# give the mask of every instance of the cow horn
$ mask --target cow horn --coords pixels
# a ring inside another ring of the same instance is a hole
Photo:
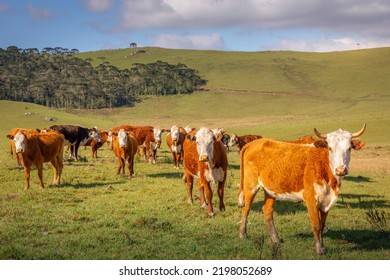
[[[352,138],[354,138],[358,137],[363,134],[366,128],[366,124],[364,124],[361,130],[355,133],[353,133],[351,134]]]
[[[316,135],[320,138],[325,139],[327,138],[327,135],[326,134],[322,134],[315,128],[314,127],[314,131]]]

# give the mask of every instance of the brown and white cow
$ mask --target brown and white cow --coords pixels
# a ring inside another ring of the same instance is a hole
[[[112,128],[112,132],[117,132],[121,129],[123,129],[127,132],[131,132],[137,140],[140,150],[142,150],[145,159],[150,163],[156,163],[157,152],[157,148],[161,147],[161,137],[162,133],[166,131],[166,130],[159,127],[147,126],[137,126],[122,125]]]
[[[113,132],[109,134],[112,140],[110,147],[114,153],[118,160],[119,166],[118,165],[117,175],[125,175],[125,166],[127,161],[128,165],[129,175],[129,180],[134,174],[134,157],[137,152],[138,144],[137,140],[131,133],[127,133],[124,129],[121,129],[117,132]]]
[[[174,164],[174,169],[179,169],[179,164],[182,159],[183,151],[183,147],[185,136],[188,134],[184,131],[186,130],[181,129],[175,125],[173,125],[170,130],[171,131],[167,134],[166,141],[167,145],[169,148],[171,152]]]
[[[205,205],[204,191],[206,195],[207,211],[210,216],[214,216],[214,212],[212,204],[212,198],[213,194],[211,188],[211,183],[218,184],[217,192],[219,199],[219,210],[224,212],[225,206],[223,201],[224,193],[224,187],[227,173],[228,161],[226,151],[221,141],[217,141],[212,132],[207,128],[203,127],[198,130],[194,136],[190,134],[187,136],[183,144],[184,148],[184,174],[183,179],[187,185],[188,201],[192,204],[193,200],[192,195],[193,182],[194,178],[198,178],[198,185],[200,196],[200,202],[201,206]]]
[[[54,131],[36,134],[37,133],[32,134],[21,131],[18,131],[15,136],[7,135],[8,138],[13,140],[15,147],[15,152],[20,155],[24,167],[26,179],[26,189],[30,188],[30,174],[31,168],[35,165],[38,170],[38,175],[40,187],[44,189],[44,184],[42,179],[43,171],[43,163],[50,162],[53,166],[54,173],[53,184],[60,184],[62,170],[63,168],[63,150],[65,141],[64,136]]]
[[[90,146],[91,148],[92,159],[93,158],[97,158],[97,150],[101,147],[106,143],[108,138],[108,134],[109,130],[100,130],[101,141],[99,143],[96,139],[92,138],[91,138],[86,142],[85,146]]]
[[[262,136],[256,135],[251,135],[251,134],[240,136],[235,135],[237,134],[232,134],[228,145],[229,147],[236,146],[237,146],[238,152],[240,152],[245,145],[250,142],[258,139],[262,138]]]
[[[41,132],[41,130],[39,129],[32,129],[18,128],[14,128],[10,130],[9,134],[7,134],[7,138],[9,138],[10,146],[10,153],[11,155],[15,155],[17,162],[17,163],[20,167],[22,164],[22,163],[18,155],[15,151],[15,145],[13,139],[9,137],[11,136],[15,136],[17,132],[22,131],[26,133],[32,134],[36,134]]]
[[[365,130],[365,125],[358,133],[350,133],[341,129],[331,133],[323,134],[314,129],[320,140],[316,141],[313,146],[283,142],[265,138],[254,141],[246,145],[241,152],[240,159],[240,183],[239,206],[243,206],[240,230],[240,238],[246,237],[246,230],[247,218],[254,198],[259,190],[263,189],[265,197],[262,209],[272,243],[278,243],[279,239],[274,225],[273,214],[275,200],[304,201],[309,214],[312,230],[314,234],[314,249],[319,254],[324,254],[323,233],[328,212],[337,201],[343,177],[348,174],[348,169],[351,153],[351,148],[358,150],[364,146],[364,142],[354,138],[362,135]]]

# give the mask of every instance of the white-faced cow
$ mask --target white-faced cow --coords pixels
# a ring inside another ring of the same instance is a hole
[[[119,165],[118,166],[117,175],[125,175],[125,165],[127,160],[128,165],[129,175],[129,180],[133,176],[134,172],[134,157],[137,151],[138,145],[136,138],[132,134],[127,132],[123,129],[121,129],[117,132],[109,132],[108,141],[111,142],[110,148],[114,153],[118,160]]]
[[[214,215],[212,203],[212,198],[213,194],[211,188],[211,183],[218,184],[217,192],[219,199],[219,210],[224,212],[225,206],[223,201],[224,193],[224,187],[227,173],[228,161],[226,151],[222,143],[216,139],[212,132],[207,128],[202,127],[193,135],[189,134],[184,141],[184,173],[183,180],[187,183],[188,201],[192,204],[192,191],[194,178],[198,178],[198,185],[200,196],[200,202],[202,206],[205,205],[204,192],[205,190],[207,206],[207,211],[210,216]]]
[[[232,134],[228,145],[229,147],[236,146],[239,153],[240,153],[241,149],[248,143],[255,140],[262,138],[262,136],[258,135],[254,135],[250,134],[241,136],[237,136],[236,134]]]
[[[262,209],[272,243],[278,243],[279,239],[274,225],[273,214],[275,200],[304,201],[309,214],[312,230],[314,234],[314,249],[319,254],[324,254],[323,237],[323,232],[328,212],[336,202],[339,194],[342,178],[347,174],[352,148],[358,150],[364,146],[364,142],[354,138],[362,135],[365,130],[365,125],[358,133],[350,133],[341,129],[331,133],[323,134],[314,129],[320,140],[316,141],[313,146],[283,142],[270,139],[262,139],[256,140],[244,146],[240,156],[240,182],[239,205],[243,206],[240,233],[241,239],[247,235],[246,229],[247,219],[254,197],[261,188],[264,192],[264,203]]]
[[[35,165],[38,170],[39,185],[42,189],[44,185],[42,178],[43,172],[43,163],[50,162],[53,166],[54,173],[53,184],[60,184],[62,170],[63,168],[63,150],[65,141],[63,135],[53,131],[36,134],[37,133],[32,134],[22,131],[18,131],[15,136],[7,135],[8,138],[13,140],[15,147],[15,151],[20,157],[24,167],[26,179],[26,189],[30,188],[30,174],[31,168]]]
[[[179,164],[182,159],[183,151],[183,147],[185,136],[188,134],[182,129],[178,129],[180,128],[175,125],[173,125],[170,130],[166,138],[166,141],[167,145],[171,151],[175,169],[179,169]]]
[[[84,146],[87,144],[88,140],[92,138],[96,140],[97,142],[101,142],[101,136],[98,129],[95,127],[91,129],[77,125],[55,125],[50,127],[50,129],[58,132],[65,136],[65,144],[70,146],[71,153],[69,158],[75,158],[75,160],[78,160],[78,150],[80,145]]]

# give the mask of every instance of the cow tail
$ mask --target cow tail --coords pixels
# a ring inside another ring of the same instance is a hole
[[[244,207],[245,203],[244,192],[244,155],[247,148],[247,147],[244,146],[240,153],[240,182],[238,200],[238,206],[240,207]]]

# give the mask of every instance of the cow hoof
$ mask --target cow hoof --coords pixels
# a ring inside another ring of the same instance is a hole
[[[208,213],[208,215],[210,218],[214,217],[215,214],[213,212],[209,212],[211,213]]]
[[[205,202],[199,206],[202,208],[206,208],[208,206],[206,202]]]

